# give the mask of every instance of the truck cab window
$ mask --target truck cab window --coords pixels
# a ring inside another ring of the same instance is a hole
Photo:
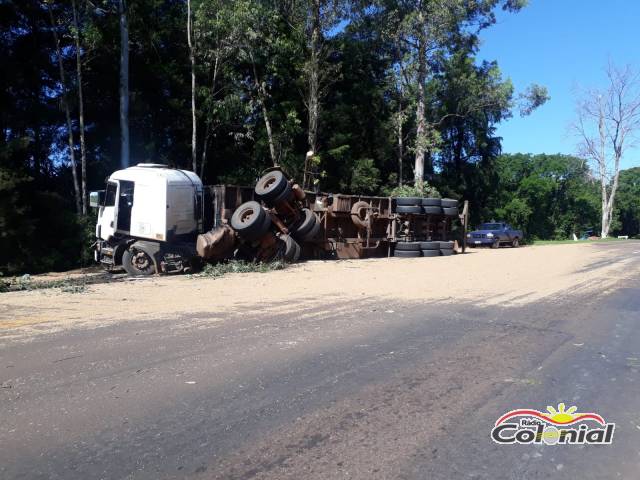
[[[104,206],[107,207],[115,206],[116,201],[117,187],[117,183],[108,182],[106,189],[104,202]]]
[[[118,197],[117,231],[118,230],[125,232],[130,232],[131,216],[134,198],[134,182],[122,180],[120,182],[120,191]]]

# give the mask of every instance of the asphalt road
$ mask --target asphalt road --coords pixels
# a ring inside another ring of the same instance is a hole
[[[250,310],[231,323],[214,312],[142,322],[124,322],[96,329],[76,329],[35,337],[31,342],[14,344],[0,351],[0,479],[162,479],[166,478],[293,479],[543,479],[640,478],[640,278],[635,278],[600,296],[571,294],[519,307],[486,307],[456,303],[381,303],[368,299],[310,308],[270,318]],[[617,426],[612,446],[568,446],[496,445],[489,438],[494,423],[504,412],[517,408],[543,409],[561,402],[598,413]],[[640,257],[635,247],[619,247],[620,255]]]

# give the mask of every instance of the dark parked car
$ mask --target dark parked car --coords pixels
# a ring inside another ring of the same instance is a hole
[[[510,225],[504,222],[493,222],[481,224],[478,229],[467,234],[467,245],[472,247],[479,246],[490,246],[497,249],[500,245],[509,245],[513,247],[518,247],[523,237],[523,231],[513,229]]]

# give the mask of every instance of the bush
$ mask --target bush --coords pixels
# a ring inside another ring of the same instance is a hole
[[[422,189],[418,187],[411,185],[407,185],[399,186],[384,192],[387,195],[393,197],[419,197],[440,198],[441,196],[437,189],[425,182]]]

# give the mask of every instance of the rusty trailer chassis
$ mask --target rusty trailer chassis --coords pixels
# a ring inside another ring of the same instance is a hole
[[[399,241],[440,241],[454,240],[463,253],[466,248],[466,234],[468,223],[468,201],[464,202],[462,209],[457,217],[441,215],[411,214],[394,213],[393,198],[372,196],[306,192],[298,192],[298,201],[304,206],[317,214],[323,227],[322,234],[313,242],[304,243],[302,255],[306,258],[332,258],[347,259],[391,256],[394,244]],[[206,224],[216,227],[228,224],[234,212],[241,204],[253,200],[258,200],[253,187],[229,185],[213,185],[206,188],[211,203],[204,210],[212,213]],[[453,227],[457,220],[461,226],[453,239]],[[277,225],[281,230],[283,225]]]

